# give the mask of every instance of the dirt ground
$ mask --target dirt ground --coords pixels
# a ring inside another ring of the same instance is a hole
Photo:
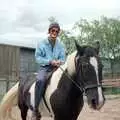
[[[107,99],[105,104],[101,110],[99,111],[95,111],[89,108],[87,104],[85,103],[82,111],[79,116],[78,120],[120,120],[120,96],[119,98],[115,98],[109,97],[109,99]],[[44,118],[41,120],[52,120],[54,119],[48,118]],[[17,111],[13,111],[14,113],[15,114],[18,116],[20,115],[17,115],[18,114],[20,113],[18,111],[17,114],[16,113],[16,112]],[[20,120],[19,117],[18,118],[17,120]]]

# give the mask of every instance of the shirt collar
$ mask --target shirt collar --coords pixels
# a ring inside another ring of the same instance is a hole
[[[48,37],[47,36],[46,43],[47,44],[51,44]],[[56,38],[56,41],[55,46],[58,42],[58,38]]]

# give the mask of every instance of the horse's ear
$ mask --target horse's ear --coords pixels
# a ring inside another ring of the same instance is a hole
[[[97,41],[95,43],[95,48],[97,52],[98,55],[99,53],[100,47],[100,43],[101,42]]]
[[[80,46],[76,40],[75,41],[75,45],[77,50],[80,55],[82,55],[83,51],[81,46]]]
[[[75,44],[77,51],[80,51],[81,49],[81,47],[75,39]]]

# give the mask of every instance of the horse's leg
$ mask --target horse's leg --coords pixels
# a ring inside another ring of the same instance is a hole
[[[73,116],[69,115],[71,116],[67,115],[69,116],[56,116],[55,115],[54,120],[77,120],[78,116]]]
[[[21,115],[22,120],[26,120],[27,116],[28,108],[25,104],[24,106],[20,107]]]
[[[54,120],[73,120],[71,117],[67,116],[55,115]]]
[[[71,119],[72,120],[77,120],[77,119],[79,115],[82,110],[84,103],[82,94],[80,98],[79,96],[79,98],[75,103],[73,108],[73,112],[71,113],[73,113]]]
[[[21,116],[22,120],[26,120],[28,108],[25,104],[23,100],[24,99],[18,99],[18,106],[20,110],[21,114]]]
[[[22,89],[24,88],[20,87],[19,86],[18,97],[18,106],[20,110],[21,114],[21,116],[22,120],[26,120],[28,108],[27,104],[26,106],[25,103],[23,99],[24,97],[22,93],[23,92]]]
[[[64,109],[61,111],[55,110],[54,113],[55,111],[55,115],[54,120],[77,120],[78,117],[82,109],[84,104],[83,98],[82,94],[75,103],[74,101],[74,104],[71,110],[69,109],[64,111]]]
[[[66,120],[68,119],[63,119],[58,116],[56,116],[55,115],[54,120]]]

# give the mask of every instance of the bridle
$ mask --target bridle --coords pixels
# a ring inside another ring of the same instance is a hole
[[[80,83],[80,87],[84,90],[81,90],[84,92],[89,89],[97,88],[98,87],[102,87],[102,84],[101,84],[97,82],[97,84],[95,84],[85,85],[84,78],[85,80],[84,75],[84,66],[83,68],[84,64],[88,65],[91,63],[88,63],[84,61],[85,62],[80,62],[77,64],[78,61],[80,61],[80,57],[76,59],[76,56],[75,58],[75,65],[77,69],[78,67],[78,71],[77,72],[81,74],[82,79]]]
[[[75,65],[76,71],[80,73],[82,77],[83,81],[82,79],[80,83],[78,83],[74,80],[72,79],[71,74],[70,76],[67,72],[66,73],[62,67],[60,67],[60,68],[65,74],[68,78],[69,79],[70,79],[75,86],[83,93],[87,92],[86,91],[86,90],[95,88],[100,87],[102,87],[102,84],[98,83],[100,84],[97,84],[85,85],[83,73],[84,69],[83,67],[83,63],[79,62],[81,63],[77,64],[79,59],[81,58],[79,57],[80,58],[76,57],[75,57],[74,61],[75,59]],[[88,64],[87,62],[86,64]],[[79,65],[79,66],[78,67],[78,65]],[[77,70],[77,68],[78,68],[78,69]]]
[[[84,62],[80,62],[80,56],[78,58],[77,57],[75,57],[75,68],[78,68],[78,70],[76,69],[76,71],[81,74],[82,80],[80,81],[79,86],[81,87],[82,90],[82,92],[85,92],[86,90],[88,90],[88,89],[93,89],[93,88],[102,87],[102,84],[101,84],[97,82],[97,84],[90,84],[90,85],[85,85],[84,79],[86,79],[84,78],[84,67],[83,67],[85,63],[86,65],[89,65],[89,63],[84,61]],[[79,61],[79,64],[78,61]],[[77,59],[76,59],[77,58]],[[78,64],[77,64],[78,63]]]

